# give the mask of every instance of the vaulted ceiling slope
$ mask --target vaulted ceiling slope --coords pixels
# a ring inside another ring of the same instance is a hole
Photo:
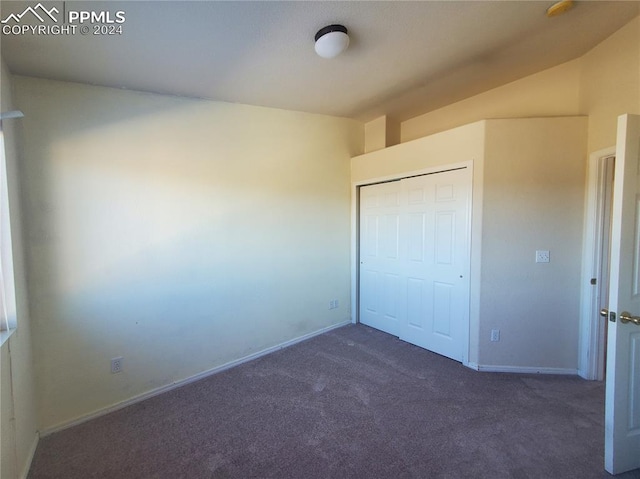
[[[401,121],[581,56],[639,14],[639,1],[576,1],[573,10],[554,18],[546,18],[545,11],[554,1],[299,1],[238,1],[42,2],[50,10],[55,6],[60,13],[60,25],[72,11],[123,12],[122,34],[106,35],[80,34],[58,35],[2,34],[2,55],[12,73],[23,75],[190,97],[257,105],[355,118],[366,122],[384,113]],[[319,57],[314,52],[314,35],[322,26],[338,22],[348,27],[352,42],[346,52],[331,61]],[[16,21],[16,16],[38,1],[1,1],[0,15],[7,25],[41,22],[26,15]]]

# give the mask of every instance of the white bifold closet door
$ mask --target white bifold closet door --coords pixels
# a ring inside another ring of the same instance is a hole
[[[469,167],[413,177],[396,181],[360,187],[360,249],[359,318],[362,323],[400,337],[404,340],[461,362],[468,345],[469,303],[469,218],[471,179]]]

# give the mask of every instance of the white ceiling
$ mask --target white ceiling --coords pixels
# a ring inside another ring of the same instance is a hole
[[[47,7],[56,6],[61,10],[124,11],[126,16],[122,35],[100,36],[2,35],[2,55],[10,70],[16,74],[145,91],[349,117],[367,121],[385,113],[401,121],[580,56],[639,14],[639,1],[580,1],[565,15],[547,19],[545,11],[552,1],[306,1],[296,2],[202,1],[44,2]],[[323,59],[314,54],[313,42],[316,31],[331,23],[343,23],[349,30],[352,42],[346,52],[334,60]],[[1,1],[0,12],[2,19],[38,2]]]

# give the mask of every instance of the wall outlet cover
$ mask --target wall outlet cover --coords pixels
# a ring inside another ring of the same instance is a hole
[[[122,372],[123,368],[123,357],[117,357],[111,359],[111,373],[117,373]]]
[[[550,251],[548,250],[537,250],[535,260],[536,258],[536,263],[549,263],[550,261]]]

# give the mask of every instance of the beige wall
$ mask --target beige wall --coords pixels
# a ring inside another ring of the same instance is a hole
[[[580,98],[582,111],[589,116],[589,130],[588,151],[593,152],[616,145],[617,116],[627,113],[640,114],[640,16],[631,22],[586,54],[581,60]]]
[[[351,182],[356,183],[374,178],[378,178],[441,165],[468,161],[476,159],[483,154],[484,136],[483,122],[478,122],[442,132],[440,134],[434,135],[354,157],[351,161]]]
[[[588,151],[592,152],[615,145],[617,116],[626,113],[640,113],[640,16],[636,18],[580,58],[436,110],[402,122],[401,127],[401,141],[405,142],[482,119],[519,118],[584,115],[589,115],[589,128]]]
[[[405,142],[462,125],[484,119],[519,118],[576,115],[581,114],[579,98],[580,60],[575,60],[535,74],[436,110],[402,122],[401,127],[401,141]]]
[[[9,197],[11,229],[13,249],[14,277],[16,288],[17,329],[0,350],[0,477],[10,479],[25,476],[37,443],[36,400],[32,354],[31,334],[25,271],[22,228],[22,206],[19,184],[19,158],[16,143],[16,130],[22,120],[6,120],[2,125],[5,144],[5,155],[7,163],[7,178]],[[0,112],[14,110],[14,103],[12,97],[12,78],[0,57]]]
[[[364,124],[364,130],[365,139],[364,150],[366,152],[370,152],[379,150],[387,147],[386,138],[386,116],[381,116]]]
[[[396,145],[400,143],[400,123],[385,115],[365,123],[364,128],[365,143],[364,148],[364,152],[370,152],[382,149],[391,146]]]
[[[480,319],[479,364],[496,368],[513,367],[549,369],[575,373],[578,368],[579,316],[582,228],[586,158],[587,117],[487,121],[483,187],[482,260]],[[549,264],[535,263],[535,250],[550,250],[551,260]],[[491,329],[500,329],[500,342],[490,342]]]
[[[257,107],[176,98],[16,76],[16,103],[25,113],[23,128],[25,211],[39,409],[40,427],[45,430],[117,403],[315,331],[350,320],[349,224],[349,159],[363,150],[363,124],[350,120]],[[110,374],[110,358],[124,356],[124,373]],[[329,311],[331,299],[339,299],[340,308]]]

